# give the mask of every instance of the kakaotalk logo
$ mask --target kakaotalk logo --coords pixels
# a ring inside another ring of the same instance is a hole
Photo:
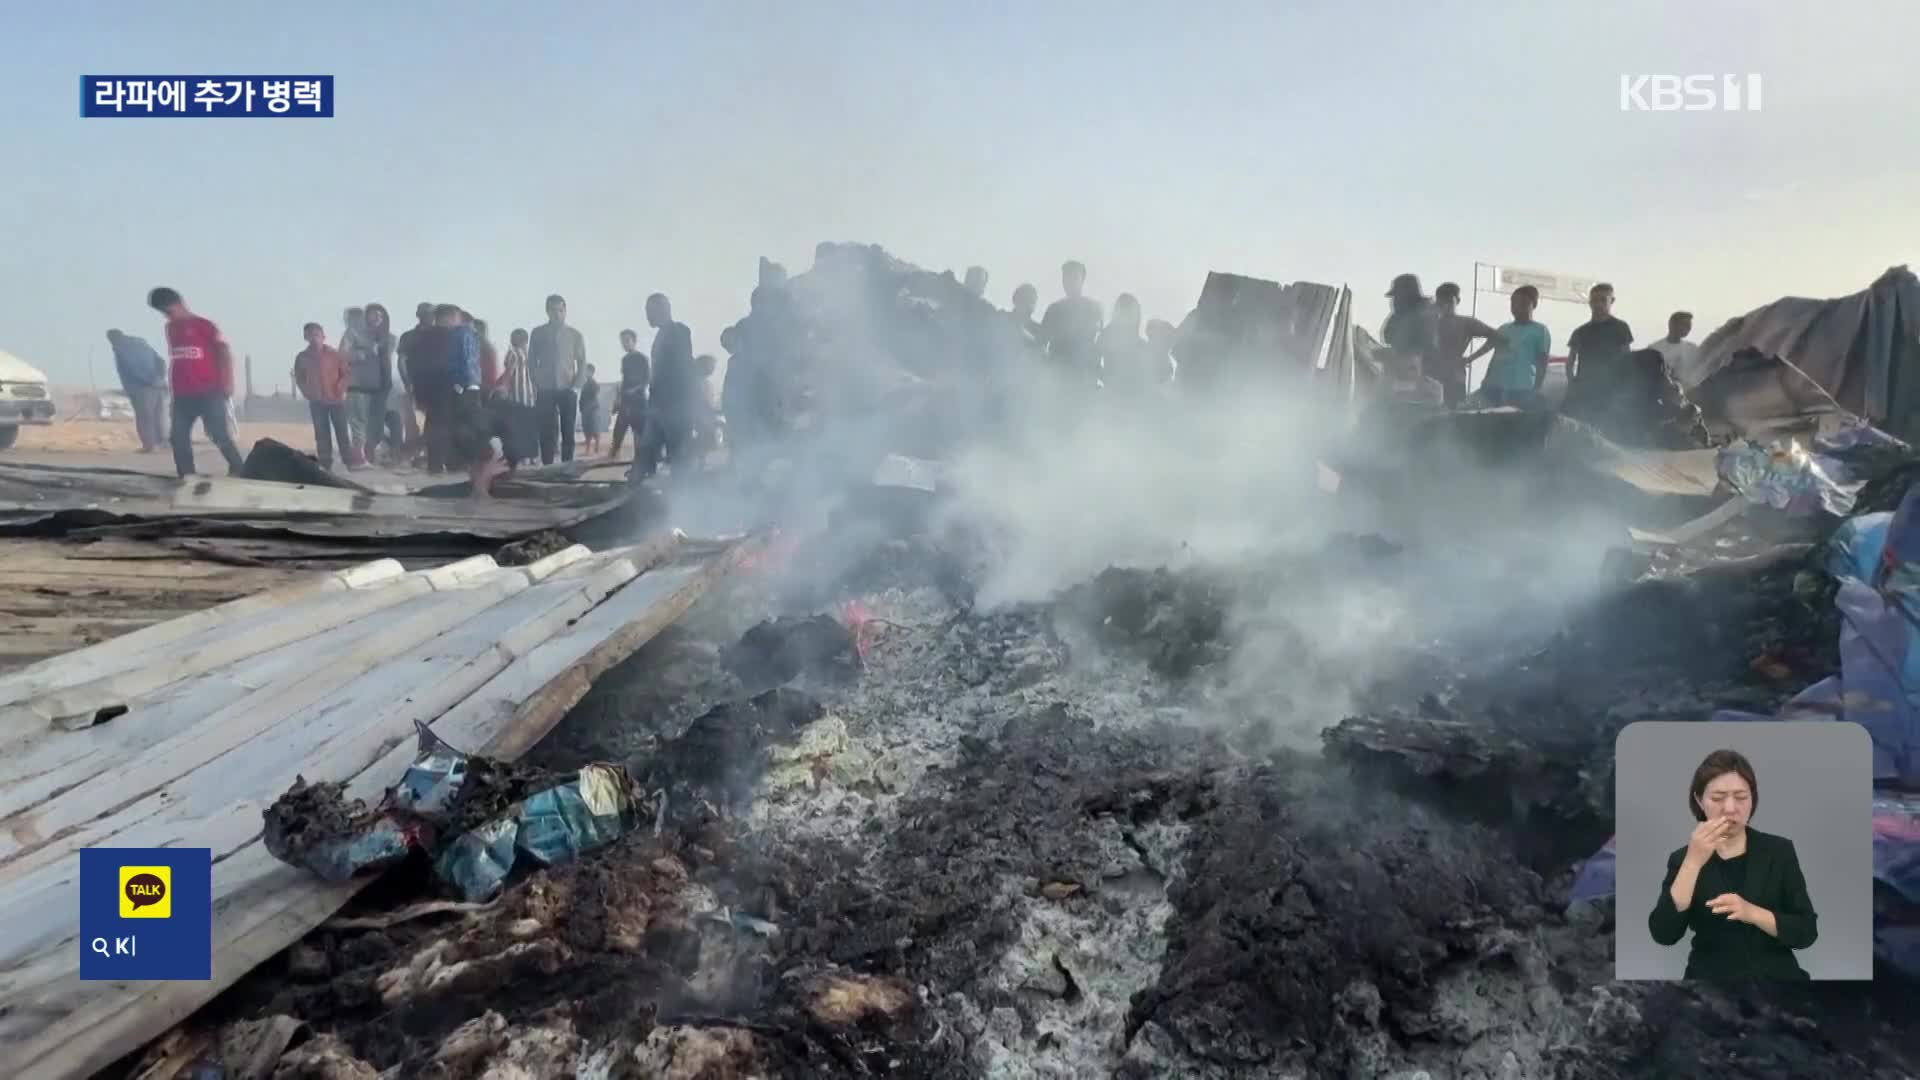
[[[1762,78],[1759,74],[1736,75],[1691,74],[1685,75],[1621,74],[1619,78],[1619,98],[1621,111],[1717,111],[1732,112],[1761,110],[1763,98]]]
[[[122,866],[119,875],[120,888],[119,911],[120,918],[146,918],[165,919],[171,917],[171,884],[172,868],[168,866]]]

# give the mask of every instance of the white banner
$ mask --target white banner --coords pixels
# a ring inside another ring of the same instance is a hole
[[[1596,283],[1595,279],[1519,268],[1496,267],[1493,286],[1490,291],[1499,294],[1510,294],[1521,286],[1530,285],[1537,289],[1542,299],[1547,299],[1586,303],[1591,288]]]

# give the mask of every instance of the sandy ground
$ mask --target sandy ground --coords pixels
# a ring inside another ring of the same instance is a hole
[[[170,448],[164,446],[151,453],[142,454],[133,422],[71,419],[42,427],[22,427],[15,447],[0,453],[0,463],[38,464],[94,468],[117,468],[169,476],[175,473]],[[271,438],[311,454],[314,446],[313,429],[305,423],[242,421],[238,425],[235,442],[244,456],[258,439]],[[197,471],[207,475],[224,475],[227,471],[216,448],[197,429],[194,442]],[[425,473],[412,470],[370,470],[355,477],[377,490],[386,489],[390,477],[424,478]],[[631,449],[623,449],[622,460],[631,459]]]
[[[148,454],[141,454],[136,429],[131,421],[106,421],[73,419],[48,426],[22,426],[15,447],[0,454],[0,462],[126,469],[165,475],[175,474],[170,450],[165,447]],[[238,426],[235,439],[243,455],[258,438],[273,438],[300,449],[311,450],[314,438],[310,425],[291,423],[242,422]],[[195,454],[199,470],[210,475],[223,475],[226,471],[216,448],[196,431]]]

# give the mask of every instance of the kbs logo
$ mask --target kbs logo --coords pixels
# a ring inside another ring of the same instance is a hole
[[[172,870],[171,866],[123,866],[119,868],[119,916],[123,918],[168,919],[172,914],[171,894]]]
[[[1620,111],[1761,111],[1763,97],[1761,75],[1623,75],[1619,77]]]

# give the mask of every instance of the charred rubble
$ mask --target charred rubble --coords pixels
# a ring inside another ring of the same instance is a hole
[[[434,901],[425,867],[404,865],[283,956],[242,980],[194,1023],[226,1034],[282,1016],[299,1028],[273,1077],[588,1075],[615,1077],[1558,1077],[1916,1075],[1920,1042],[1898,981],[1745,989],[1613,982],[1610,907],[1568,904],[1571,869],[1612,832],[1612,738],[1631,720],[1775,705],[1834,666],[1832,613],[1805,544],[1610,589],[1555,614],[1555,632],[1459,636],[1454,625],[1370,637],[1358,653],[1297,612],[1364,585],[1382,610],[1433,586],[1421,543],[1475,544],[1453,520],[1429,536],[1342,536],[1253,565],[1116,565],[1046,601],[976,608],[968,543],[919,509],[866,514],[734,581],[600,680],[526,763],[552,773],[615,760],[660,799],[658,816],[626,839],[572,863],[520,874],[488,905]],[[902,313],[917,334],[936,314]],[[938,274],[913,286],[946,291]]]

